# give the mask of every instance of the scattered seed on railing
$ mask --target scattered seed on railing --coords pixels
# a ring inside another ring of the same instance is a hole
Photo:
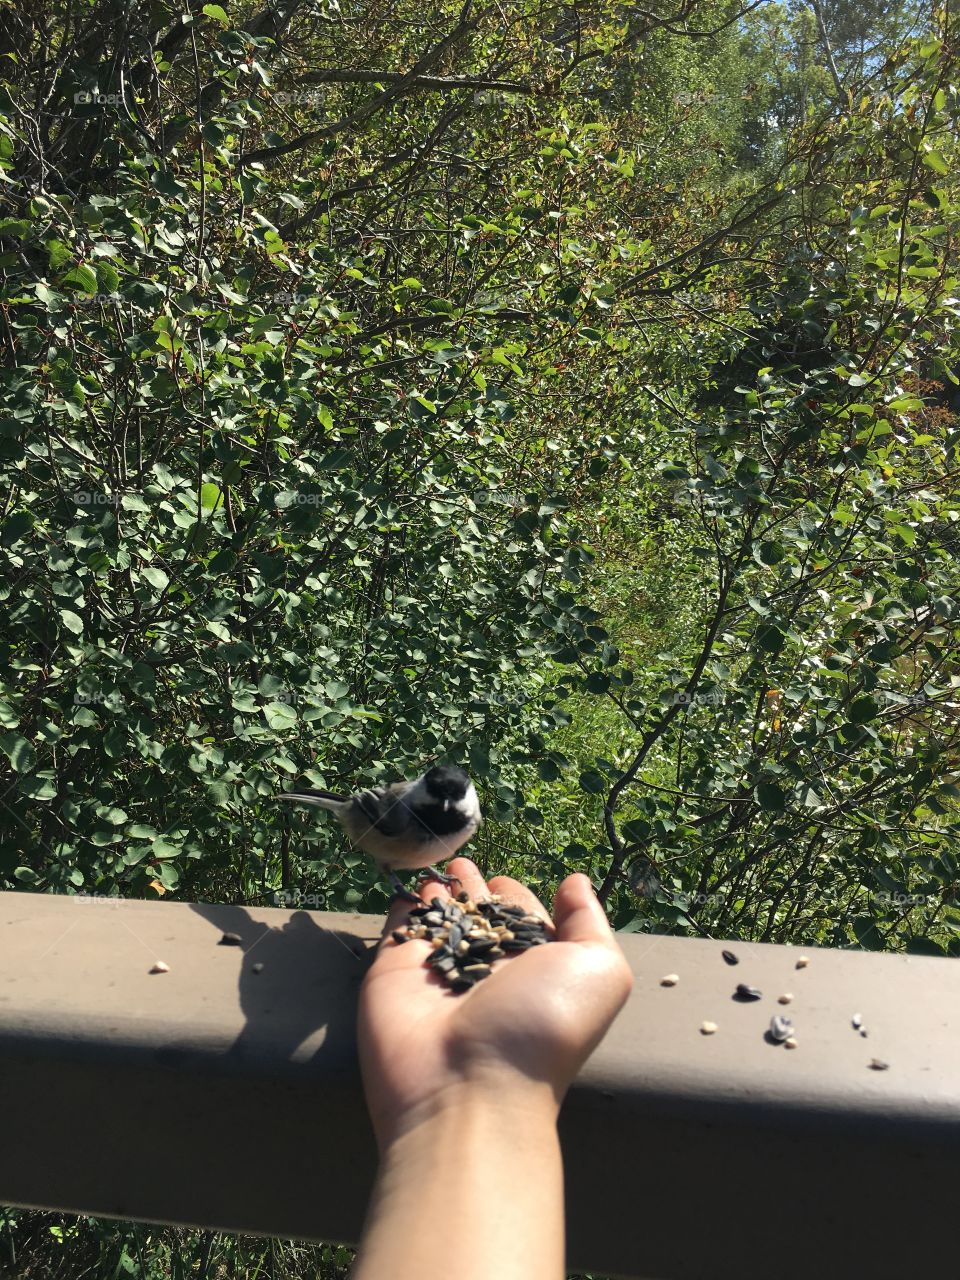
[[[261,962],[257,962],[252,965],[252,971],[254,974],[258,974],[262,972],[264,968],[264,964]]]
[[[169,972],[169,967],[164,961],[156,961],[149,971],[152,974],[160,974]]]
[[[711,1021],[704,1021],[701,1025],[700,1030],[702,1035],[712,1035],[718,1030],[718,1024]]]
[[[742,983],[738,984],[733,998],[744,1001],[754,1001],[762,998],[762,993],[760,990]]]
[[[861,1013],[855,1013],[851,1019],[852,1027],[857,1030],[861,1029],[863,1020]]]
[[[781,1044],[793,1035],[794,1028],[791,1020],[781,1015],[775,1015],[771,1020],[769,1028],[769,1033],[773,1040]]]
[[[876,1058],[872,1058],[869,1064],[870,1069],[880,1071],[889,1069],[889,1063]]]
[[[797,960],[795,966],[796,969],[802,969],[808,966],[810,960],[805,956],[800,956]]]
[[[452,991],[460,994],[491,974],[493,961],[551,941],[546,922],[522,908],[503,906],[498,895],[475,904],[464,890],[455,900],[445,904],[438,898],[409,912],[407,923],[391,933],[397,944],[414,938],[430,941],[432,947],[424,962],[444,979]]]
[[[675,986],[679,981],[679,975],[670,973],[672,974],[665,975],[660,981],[660,986],[670,987]]]
[[[739,959],[734,952],[725,949],[721,953],[724,960],[728,965],[735,965],[739,964]]]
[[[797,1047],[798,1043],[797,1039],[793,1036],[789,1036],[783,1043],[785,1048],[789,1049],[793,1049]]]
[[[788,992],[778,997],[778,1003],[785,1005],[791,1003],[794,997],[793,994]]]

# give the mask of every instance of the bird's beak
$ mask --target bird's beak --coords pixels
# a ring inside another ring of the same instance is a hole
[[[444,812],[448,811],[450,807],[451,803],[450,798],[444,799],[442,807]]]

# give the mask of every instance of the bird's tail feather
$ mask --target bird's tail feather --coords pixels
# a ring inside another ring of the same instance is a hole
[[[335,813],[349,798],[340,796],[328,791],[317,789],[304,788],[300,790],[281,793],[275,798],[317,806]]]

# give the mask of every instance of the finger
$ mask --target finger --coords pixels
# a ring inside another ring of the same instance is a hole
[[[406,924],[411,911],[417,909],[417,903],[395,896],[389,905],[382,933],[381,941],[387,940],[394,930]],[[422,905],[428,905],[433,897],[440,897],[445,901],[450,897],[444,885],[429,879],[418,885],[417,890]]]
[[[601,943],[616,948],[615,939],[603,908],[596,896],[589,878],[584,873],[576,873],[567,877],[559,886],[554,902],[554,916],[560,941]]]
[[[417,890],[424,901],[427,905],[431,904],[434,898],[439,898],[444,905],[452,899],[451,888],[436,880],[428,875],[418,883]]]
[[[467,892],[470,897],[474,902],[487,896],[486,884],[476,864],[466,856],[458,856],[448,864],[446,869],[449,874],[456,877],[460,881],[460,885],[451,886],[455,893],[461,889]]]
[[[548,911],[528,887],[508,876],[497,876],[490,880],[489,885],[490,890],[501,898],[503,905],[520,907],[530,914],[537,915],[547,923],[553,924]]]

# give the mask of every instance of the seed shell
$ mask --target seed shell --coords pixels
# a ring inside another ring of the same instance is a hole
[[[714,1022],[710,1021],[704,1021],[701,1025],[700,1030],[702,1035],[713,1035],[717,1030],[719,1025]]]
[[[739,964],[739,959],[734,952],[725,949],[721,953],[722,957],[727,964],[732,966]]]
[[[791,1020],[781,1015],[775,1015],[771,1020],[769,1028],[769,1033],[772,1038],[779,1043],[786,1041],[793,1033],[793,1025]]]
[[[737,985],[734,998],[744,1001],[754,1001],[762,998],[762,992],[758,989],[742,983]]]
[[[666,987],[671,987],[676,985],[679,981],[679,975],[671,973],[663,977],[660,982],[660,985]]]

